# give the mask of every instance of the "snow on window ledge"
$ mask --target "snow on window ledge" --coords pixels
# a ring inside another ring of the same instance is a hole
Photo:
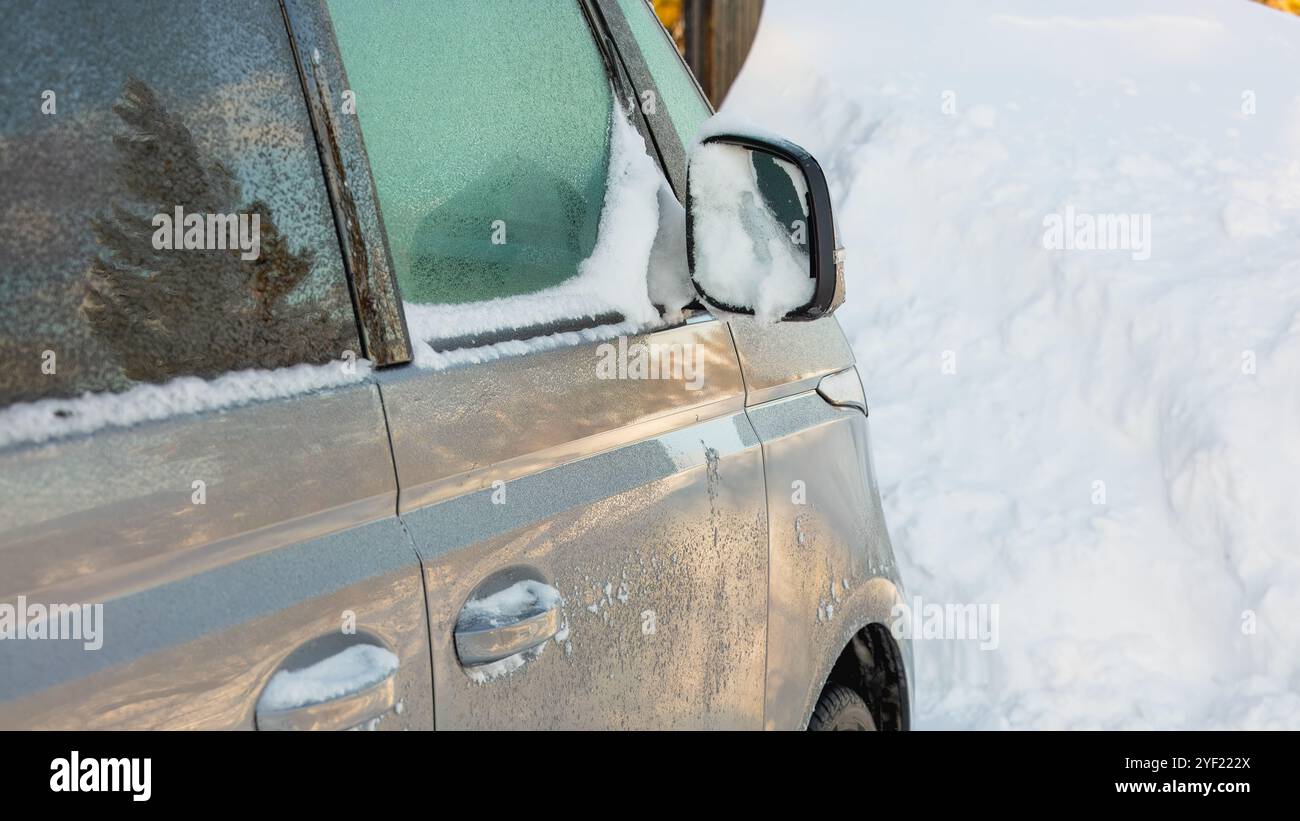
[[[435,369],[482,362],[641,332],[677,319],[693,295],[686,266],[684,214],[647,149],[644,140],[617,107],[611,113],[610,152],[605,195],[595,247],[571,279],[543,291],[463,304],[404,304],[417,367]],[[449,351],[436,351],[430,342],[521,329],[564,320],[599,317],[617,313],[624,322]],[[664,307],[663,318],[654,304]]]
[[[319,365],[302,364],[278,369],[251,369],[231,372],[210,380],[197,377],[180,377],[161,384],[140,384],[120,393],[87,393],[72,399],[53,398],[15,404],[0,411],[0,449],[23,443],[36,444],[77,434],[87,434],[109,427],[126,427],[143,422],[161,420],[180,415],[240,406],[259,401],[289,397],[363,381],[372,372],[369,360],[357,359],[353,361],[339,360]]]

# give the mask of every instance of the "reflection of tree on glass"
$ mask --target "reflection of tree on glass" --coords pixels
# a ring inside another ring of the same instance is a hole
[[[144,381],[160,381],[183,375],[213,377],[232,369],[326,362],[356,344],[352,329],[335,321],[341,306],[322,299],[303,300],[300,288],[310,275],[315,252],[308,248],[295,252],[276,226],[270,207],[261,200],[244,203],[240,184],[223,163],[203,157],[188,127],[165,107],[148,84],[129,77],[121,99],[112,109],[132,131],[113,137],[119,188],[137,202],[133,209],[114,202],[111,216],[92,219],[92,230],[102,252],[89,263],[81,309],[94,334],[114,351],[127,378]],[[157,249],[154,243],[154,215],[171,214],[177,206],[187,214],[257,214],[260,218],[260,252],[256,259],[241,259],[241,249]]]

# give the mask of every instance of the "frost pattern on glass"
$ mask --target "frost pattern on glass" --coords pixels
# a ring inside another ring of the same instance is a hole
[[[703,123],[711,116],[709,108],[662,26],[645,0],[619,0],[620,5],[654,79],[663,103],[685,149],[690,147]]]
[[[280,12],[274,0],[256,0],[233,16],[223,3],[192,0],[142,3],[9,3],[0,37],[0,76],[7,105],[0,114],[0,225],[0,360],[0,404],[127,388],[189,376],[212,378],[231,370],[327,362],[360,347],[314,140]],[[242,260],[240,250],[155,249],[153,217],[179,208],[186,213],[259,215],[260,255]],[[53,91],[52,106],[43,108],[40,88]]]
[[[685,230],[681,209],[660,209],[661,193],[667,183],[646,150],[645,142],[624,115],[615,110],[611,130],[611,147],[597,241],[589,256],[578,263],[576,276],[538,292],[507,296],[461,305],[421,305],[408,302],[405,306],[417,366],[436,368],[527,353],[639,331],[662,322],[653,297],[660,298],[666,315],[677,316],[690,297],[684,267],[663,258],[671,256],[672,238]],[[549,334],[445,352],[435,350],[431,342],[507,329],[525,329],[568,318],[602,319],[602,324],[575,332]]]
[[[409,4],[376,15],[371,3],[331,0],[328,4],[367,146],[399,285],[405,301],[423,304],[458,304],[539,291],[573,277],[596,244],[606,179],[611,97],[604,69],[578,4],[512,4],[507,12],[495,4],[472,2]]]

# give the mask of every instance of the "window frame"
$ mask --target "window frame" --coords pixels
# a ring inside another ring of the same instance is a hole
[[[608,39],[610,51],[616,56],[625,84],[637,100],[646,89],[654,92],[657,110],[663,114],[649,119],[637,105],[632,120],[646,141],[679,202],[685,205],[687,197],[687,154],[663,94],[659,90],[653,74],[618,0],[577,0],[587,12],[596,40]],[[666,30],[659,22],[660,32],[677,56],[682,70],[687,74],[701,100],[711,114],[716,112]],[[684,325],[715,319],[707,305],[700,301],[698,296],[684,307]],[[642,0],[657,23],[658,18],[648,0]],[[607,70],[618,73],[613,66],[607,63]]]
[[[683,145],[669,106],[657,83],[641,48],[622,9],[617,0],[578,0],[586,6],[591,5],[601,17],[637,100],[647,89],[653,92],[657,111],[663,114],[652,119],[639,112],[638,122],[645,121],[647,144],[654,147],[657,159],[680,202],[685,202],[686,182],[687,146]],[[640,0],[646,7],[692,85],[711,116],[716,112],[666,30],[663,27],[648,0]]]
[[[278,0],[310,117],[338,237],[364,356],[378,368],[412,361],[413,350],[375,186],[357,115],[338,111],[333,90],[349,90],[346,71],[324,0]]]

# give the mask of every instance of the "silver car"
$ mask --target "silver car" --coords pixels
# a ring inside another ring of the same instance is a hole
[[[125,2],[3,0],[0,64],[7,104],[0,116],[0,261],[0,728],[461,729],[597,728],[907,729],[910,649],[889,627],[902,593],[870,458],[866,404],[850,347],[832,313],[845,296],[826,183],[812,157],[783,140],[705,124],[713,112],[645,0],[372,4],[346,0],[136,0]]]

